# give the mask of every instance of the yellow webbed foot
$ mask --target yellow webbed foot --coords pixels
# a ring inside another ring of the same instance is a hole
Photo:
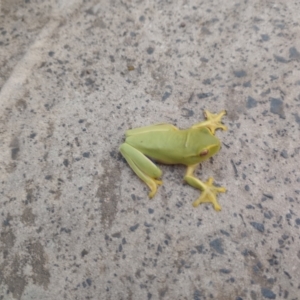
[[[227,129],[227,127],[220,121],[222,121],[222,117],[228,113],[224,110],[219,113],[220,114],[215,114],[211,113],[207,110],[205,110],[204,113],[206,119],[207,119],[206,123],[207,123],[206,127],[210,129],[213,134],[214,134],[216,129],[228,130]]]
[[[213,178],[209,178],[205,183],[203,183],[201,195],[198,199],[193,202],[193,206],[196,207],[200,205],[202,203],[212,203],[213,206],[216,211],[220,211],[221,209],[221,207],[218,202],[216,197],[218,193],[222,193],[226,192],[226,188],[222,187],[217,187],[213,185]]]
[[[217,114],[210,113],[208,110],[204,110],[204,115],[206,119],[207,120],[193,125],[191,128],[203,128],[203,127],[207,128],[212,132],[210,133],[215,134],[215,131],[218,129],[227,130],[227,127],[221,122],[224,115],[226,115],[226,111],[224,110]]]

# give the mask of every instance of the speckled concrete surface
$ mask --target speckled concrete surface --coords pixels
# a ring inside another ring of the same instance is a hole
[[[298,1],[190,1],[108,1],[80,1],[2,0],[0,20],[0,119],[1,123],[0,250],[0,299],[234,299],[300,299],[300,174],[299,170],[300,104],[300,5]],[[118,153],[126,129],[161,122],[168,122],[184,129],[201,120],[203,108],[216,112],[226,109],[229,115],[224,119],[229,131],[216,133],[223,143],[222,151],[199,169],[196,176],[205,180],[212,175],[218,184],[228,187],[228,192],[218,197],[223,210],[218,213],[208,204],[194,209],[191,204],[200,193],[181,181],[186,170],[181,166],[162,166],[164,183],[153,200],[148,200],[148,189],[134,174]]]

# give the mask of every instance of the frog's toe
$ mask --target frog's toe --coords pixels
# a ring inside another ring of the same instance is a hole
[[[157,191],[158,190],[151,190],[148,195],[150,199],[154,197]]]
[[[226,188],[224,187],[216,187],[217,194],[218,193],[225,193],[226,192]]]
[[[218,127],[216,128],[223,130],[223,131],[227,131],[228,130],[227,126],[223,125],[222,123],[218,123]]]
[[[227,115],[227,111],[226,110],[222,110],[218,115],[222,117],[225,115]]]
[[[155,185],[151,186],[151,187],[148,185],[150,189],[149,195],[148,193],[149,198],[153,198],[155,195],[157,191],[157,186]]]
[[[158,185],[162,185],[163,183],[163,181],[161,180],[154,179],[155,183]]]
[[[149,198],[153,198],[155,195],[157,191],[157,187],[158,185],[162,185],[163,182],[160,180],[154,179],[152,179],[148,181],[147,184],[150,189]]]

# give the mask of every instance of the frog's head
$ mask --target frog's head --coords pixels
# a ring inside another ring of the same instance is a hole
[[[203,128],[202,131],[202,135],[201,139],[198,144],[197,150],[198,162],[200,162],[204,161],[208,159],[214,155],[220,150],[221,146],[220,140],[214,135],[213,135],[209,129]]]

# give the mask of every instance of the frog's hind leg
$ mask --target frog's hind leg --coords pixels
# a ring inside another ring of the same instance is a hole
[[[216,129],[228,130],[227,129],[227,128],[222,122],[222,118],[225,114],[226,116],[226,111],[224,110],[217,114],[210,113],[208,110],[204,110],[204,114],[206,119],[207,120],[193,125],[192,128],[201,128],[205,127],[210,129],[209,130],[213,133],[211,134],[215,134]]]
[[[220,211],[221,207],[218,202],[216,197],[218,193],[223,193],[227,190],[223,187],[217,187],[213,185],[213,178],[209,178],[206,182],[203,182],[194,176],[193,173],[197,165],[193,165],[195,166],[189,166],[185,175],[184,180],[190,185],[202,191],[200,197],[196,200],[193,202],[193,206],[196,207],[200,205],[202,203],[212,203],[213,206],[215,210]]]
[[[157,189],[157,185],[161,185],[163,181],[157,180],[162,176],[162,171],[149,159],[142,153],[133,147],[128,144],[124,143],[120,146],[120,151],[123,156],[126,160],[132,169],[140,179],[146,183],[150,189],[149,197],[152,198],[156,193]]]

